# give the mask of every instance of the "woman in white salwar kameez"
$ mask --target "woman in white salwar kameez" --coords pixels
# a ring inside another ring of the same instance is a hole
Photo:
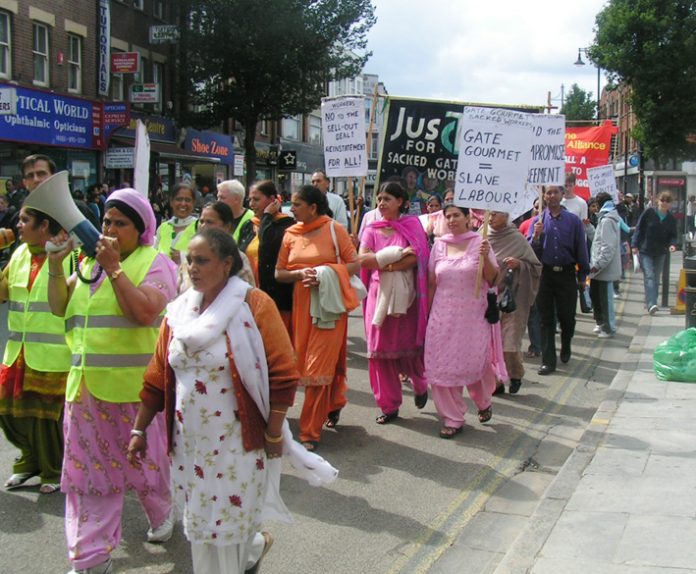
[[[330,482],[337,471],[293,441],[285,417],[287,408],[292,405],[299,375],[289,337],[273,300],[235,276],[241,267],[239,252],[230,235],[219,229],[204,229],[193,238],[188,247],[189,274],[193,286],[168,307],[153,360],[147,370],[133,436],[128,449],[130,459],[135,462],[145,454],[144,431],[156,412],[164,409],[168,422],[174,498],[183,513],[184,532],[191,544],[194,573],[201,574],[238,574],[257,571],[261,559],[271,546],[270,533],[260,533],[262,522],[269,517],[289,521],[290,516],[279,495],[280,455],[289,455],[293,464],[322,477],[315,483]],[[302,461],[292,461],[300,453]]]

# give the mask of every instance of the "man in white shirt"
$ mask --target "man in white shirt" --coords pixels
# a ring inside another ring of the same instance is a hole
[[[586,201],[574,194],[574,190],[576,182],[576,175],[572,172],[566,174],[565,180],[564,197],[561,202],[561,205],[574,214],[583,222],[587,222],[588,218],[588,206]]]
[[[321,170],[318,170],[313,173],[311,181],[312,185],[319,189],[323,193],[327,196],[328,203],[333,215],[333,219],[348,229],[348,219],[345,204],[342,198],[338,195],[329,191],[330,181],[325,172]]]

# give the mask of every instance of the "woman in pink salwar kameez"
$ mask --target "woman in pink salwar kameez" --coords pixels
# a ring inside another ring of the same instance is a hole
[[[425,373],[432,390],[433,399],[443,425],[439,436],[448,439],[462,431],[467,406],[462,394],[464,386],[477,407],[479,422],[487,422],[492,417],[491,400],[498,376],[505,377],[499,324],[490,325],[485,318],[488,286],[496,281],[497,264],[488,242],[475,232],[469,231],[469,209],[447,204],[444,213],[450,232],[436,240],[431,253],[429,267],[430,312],[425,341]],[[479,298],[474,294],[481,255],[484,265]]]
[[[388,182],[382,186],[377,196],[377,207],[382,219],[371,223],[363,232],[360,249],[362,270],[361,276],[368,290],[368,296],[365,301],[364,316],[369,364],[370,383],[381,413],[376,419],[377,424],[386,424],[397,418],[402,400],[402,385],[399,374],[407,375],[413,383],[416,407],[422,409],[427,401],[427,382],[424,376],[423,347],[427,322],[427,276],[428,248],[426,235],[420,222],[416,216],[401,215],[407,210],[408,195],[398,182]],[[387,274],[405,271],[411,272],[415,298],[405,314],[396,315],[388,314],[379,325],[373,323],[380,293],[380,286]],[[393,263],[381,264],[379,254],[385,248],[402,248],[401,259]]]

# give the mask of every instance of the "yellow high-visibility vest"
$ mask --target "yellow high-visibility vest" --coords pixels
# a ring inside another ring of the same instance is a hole
[[[186,250],[189,243],[198,229],[198,219],[190,224],[178,235],[177,239],[173,242],[175,234],[174,226],[167,221],[162,223],[157,230],[156,237],[156,249],[171,258],[171,251],[176,250],[182,252]]]

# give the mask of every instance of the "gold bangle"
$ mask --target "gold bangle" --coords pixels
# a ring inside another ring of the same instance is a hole
[[[286,411],[274,409],[270,409],[271,414],[272,413],[276,413],[286,415]]]
[[[270,435],[266,432],[264,432],[264,437],[267,442],[272,443],[278,443],[282,442],[283,438],[283,436],[282,435],[274,437]]]
[[[389,264],[388,266],[387,264],[387,271],[392,272],[393,272],[393,264]]]
[[[65,277],[65,274],[63,273],[52,273],[49,269],[48,273],[49,277],[57,278],[61,278]]]

